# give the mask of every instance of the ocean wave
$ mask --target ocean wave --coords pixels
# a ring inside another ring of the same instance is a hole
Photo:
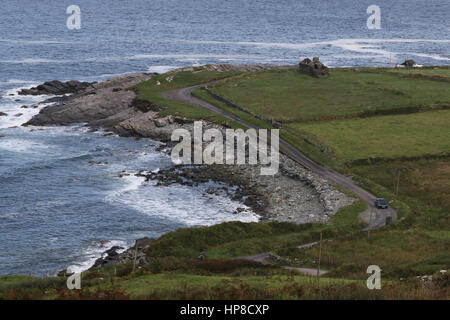
[[[54,97],[54,95],[41,95],[37,96],[29,95],[19,95],[18,93],[23,89],[29,89],[39,84],[39,82],[28,81],[25,85],[17,87],[12,88],[5,91],[2,97],[3,100],[15,100],[19,98],[22,100],[27,100],[24,102],[33,103],[34,103],[42,101],[49,98]],[[21,84],[25,84],[25,83],[21,83]]]
[[[230,61],[248,60],[261,61],[274,58],[273,57],[257,55],[238,55],[216,54],[138,54],[130,56],[99,57],[80,59],[58,59],[36,58],[29,58],[10,60],[0,60],[0,63],[21,64],[59,63],[77,63],[100,62],[117,62],[137,60],[168,59],[172,59],[180,62],[187,61],[194,61],[212,59],[220,59]]]
[[[113,202],[119,200],[121,196],[125,194],[136,190],[143,185],[145,181],[145,177],[136,176],[132,173],[122,172],[122,178],[121,178],[124,182],[125,186],[122,187],[118,190],[112,191],[107,194],[105,198],[106,202]]]
[[[206,190],[208,186],[207,184],[197,187],[186,186],[177,184],[164,187],[156,186],[154,180],[143,188],[122,194],[114,199],[117,202],[130,207],[138,212],[157,218],[168,219],[172,221],[179,221],[188,226],[207,226],[229,221],[258,222],[260,217],[249,208],[240,202],[232,200],[228,194],[224,193],[207,194]],[[238,214],[234,214],[237,208],[243,208],[244,210]]]
[[[36,58],[23,58],[25,59],[13,60],[0,60],[0,63],[22,64],[29,64],[48,63],[67,63],[76,62],[76,60],[70,60],[56,59]]]
[[[197,44],[205,44],[245,46],[251,46],[263,48],[277,48],[299,50],[310,49],[319,46],[334,46],[349,51],[370,54],[376,54],[376,56],[395,58],[399,53],[382,49],[381,50],[381,45],[385,43],[450,43],[450,39],[400,39],[402,38],[386,39],[354,38],[356,39],[340,39],[328,41],[313,42],[295,43],[258,42],[244,42],[240,41],[236,42],[224,41],[183,40],[174,40],[178,42]],[[436,55],[432,55],[420,54],[425,57],[437,60],[443,60],[447,61],[447,58]]]
[[[47,106],[51,105],[51,103],[44,104],[40,104],[35,108],[30,107],[22,108],[23,104],[21,103],[25,102],[31,102],[29,101],[22,101],[19,103],[8,103],[0,105],[0,111],[6,114],[6,116],[0,116],[0,130],[15,127],[20,126],[30,120],[34,115],[38,114],[41,109]],[[9,95],[8,98],[12,98]],[[42,99],[42,97],[39,98]]]
[[[108,250],[115,246],[119,246],[125,248],[117,251],[119,253],[125,251],[130,244],[123,240],[101,240],[99,241],[95,241],[82,250],[78,258],[72,264],[67,267],[67,272],[70,273],[74,272],[76,273],[80,273],[92,267],[95,262],[98,258],[101,258],[103,253]]]
[[[13,79],[9,79],[9,80],[2,82],[0,82],[0,85],[19,84],[35,84],[38,82],[34,81],[27,80]]]
[[[409,55],[416,56],[420,57],[427,58],[440,61],[450,61],[450,58],[446,57],[436,54],[432,54],[414,53],[408,53]]]
[[[197,44],[207,44],[230,45],[257,46],[255,47],[277,47],[289,49],[302,49],[316,46],[321,45],[333,45],[343,43],[412,43],[418,43],[422,42],[437,43],[450,43],[450,39],[409,39],[395,38],[391,39],[371,38],[347,38],[343,39],[339,39],[326,41],[313,42],[291,43],[265,42],[234,41],[219,41],[197,40],[172,40],[175,42],[179,42]]]
[[[75,42],[64,41],[48,40],[29,40],[11,39],[0,39],[0,43],[8,43],[27,44],[71,44]]]
[[[156,66],[152,66],[148,67],[147,72],[152,73],[158,73],[162,74],[174,69],[179,68],[176,66],[158,65],[154,65]]]

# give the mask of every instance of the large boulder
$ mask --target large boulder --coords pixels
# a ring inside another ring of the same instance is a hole
[[[91,83],[87,82],[82,82],[71,80],[72,81],[63,82],[56,80],[50,81],[29,89],[23,89],[17,93],[20,95],[60,95],[72,93],[78,93],[82,91],[91,86]]]
[[[309,75],[313,77],[320,77],[327,76],[329,75],[328,68],[322,63],[320,61],[318,57],[314,57],[312,61],[308,58],[305,59],[299,63],[299,72],[305,74]]]
[[[396,67],[399,68],[415,68],[422,67],[422,65],[417,64],[414,60],[410,59],[407,60],[406,60],[401,64],[397,64]]]
[[[407,60],[400,65],[402,65],[406,67],[412,67],[416,65],[416,62],[414,60],[410,59],[408,60]]]

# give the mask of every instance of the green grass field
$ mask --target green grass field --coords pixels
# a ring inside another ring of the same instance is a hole
[[[419,75],[430,77],[441,77],[450,80],[450,67],[426,67],[422,68],[399,68],[389,69],[386,71],[391,72],[398,73],[404,75],[410,75],[415,76]],[[384,71],[386,70],[382,70],[382,72]]]
[[[149,80],[136,85],[132,89],[137,92],[137,99],[147,100],[161,108],[160,115],[174,115],[184,117],[195,120],[205,120],[222,124],[229,127],[236,126],[233,122],[221,116],[197,106],[167,99],[160,95],[161,92],[167,91],[179,88],[200,84],[233,76],[240,74],[236,72],[225,72],[203,71],[197,72],[181,72],[171,75],[164,74],[154,76]],[[173,80],[169,82],[165,79],[169,76],[173,76]]]
[[[421,228],[428,231],[434,230],[447,233],[447,240],[450,236],[449,228],[450,222],[450,162],[448,158],[442,159],[422,159],[411,161],[400,160],[378,163],[367,165],[360,165],[352,166],[352,172],[365,179],[371,181],[373,185],[381,186],[386,194],[388,198],[397,198],[396,194],[398,184],[398,197],[410,206],[411,212],[416,221],[420,222]]]
[[[356,71],[352,69],[333,69],[329,77],[318,79],[300,74],[296,71],[262,72],[242,75],[232,78],[227,81],[210,86],[215,92],[252,112],[261,115],[267,119],[291,122],[313,121],[327,119],[351,117],[389,110],[393,112],[406,112],[403,110],[415,107],[450,106],[450,88],[447,82],[432,81],[425,79],[414,79],[406,78],[387,72],[372,72]]]
[[[450,152],[450,110],[440,110],[442,111],[425,112],[403,115],[394,115],[320,122],[316,123],[295,123],[285,125],[291,129],[311,135],[318,139],[322,145],[328,146],[328,151],[333,153],[340,160],[344,162],[359,159],[378,157],[391,158],[438,154],[445,152]]]

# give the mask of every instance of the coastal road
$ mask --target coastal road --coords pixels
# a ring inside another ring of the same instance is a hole
[[[256,262],[260,263],[264,265],[269,265],[271,264],[267,260],[274,258],[274,255],[268,252],[247,256],[232,258],[232,260],[243,260]],[[283,269],[296,271],[306,275],[312,276],[316,276],[318,271],[317,268],[304,268],[288,266],[281,266]],[[321,269],[319,269],[319,276],[326,274],[328,271]]]
[[[366,219],[369,224],[367,230],[381,227],[386,225],[386,218],[390,217],[394,221],[397,217],[396,211],[389,207],[388,209],[379,209],[374,206],[375,196],[357,185],[352,179],[333,170],[325,167],[315,162],[306,156],[296,148],[280,137],[279,141],[280,149],[283,149],[283,153],[301,165],[318,174],[331,183],[338,185],[352,192],[368,203],[368,209],[365,213]],[[242,125],[249,128],[259,129],[258,127],[205,101],[192,96],[192,91],[197,88],[213,83],[213,82],[169,91],[161,93],[164,97],[175,100],[199,106],[206,109],[221,115]]]

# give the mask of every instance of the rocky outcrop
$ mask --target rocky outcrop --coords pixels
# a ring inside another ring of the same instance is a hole
[[[399,64],[396,65],[397,68],[413,68],[422,67],[422,65],[417,64],[414,60],[410,59],[406,60],[403,63]]]
[[[92,84],[88,82],[81,82],[73,80],[65,82],[57,81],[59,80],[54,80],[29,89],[23,89],[17,93],[20,95],[59,95],[77,93],[81,92],[90,87]]]
[[[3,112],[0,112],[0,116],[7,116],[7,114]]]
[[[66,125],[74,123],[86,123],[90,125],[95,125],[112,126],[138,114],[143,112],[133,107],[133,101],[137,95],[134,92],[126,89],[138,83],[148,79],[152,76],[145,74],[136,74],[117,77],[108,80],[104,82],[93,84],[88,89],[74,95],[54,98],[45,101],[42,103],[53,103],[53,105],[44,108],[25,125]]]
[[[313,77],[320,77],[327,76],[329,75],[328,68],[322,63],[320,61],[318,57],[314,57],[312,61],[308,58],[305,59],[299,63],[299,72],[305,74],[309,75]]]
[[[417,65],[415,61],[411,59],[407,60],[400,65],[402,65],[406,67],[412,67],[416,65]]]
[[[153,240],[149,238],[145,237],[146,238],[137,239],[134,246],[126,250],[121,253],[117,252],[125,249],[116,245],[103,253],[101,258],[97,259],[91,269],[94,269],[109,264],[119,264],[134,263],[136,260],[136,266],[138,267],[148,263],[147,257],[145,252],[149,245]]]
[[[163,116],[159,115],[160,107],[148,101],[137,99],[134,91],[128,89],[138,83],[150,79],[152,75],[146,74],[136,74],[112,78],[104,82],[93,84],[88,90],[69,96],[54,97],[41,102],[53,104],[44,108],[40,112],[24,125],[36,125],[40,126],[47,125],[67,125],[75,123],[85,123],[92,128],[102,127],[112,131],[122,136],[135,136],[151,138],[166,141],[170,140],[173,130],[179,128],[191,129],[193,121],[177,116]]]
[[[192,121],[190,121],[191,125],[183,125],[176,121],[179,117],[167,116],[161,118],[157,112],[150,111],[145,113],[139,113],[125,120],[118,123],[113,127],[113,131],[123,136],[138,136],[156,139],[163,141],[169,141],[171,137],[173,130],[180,128],[190,130],[192,126]]]

